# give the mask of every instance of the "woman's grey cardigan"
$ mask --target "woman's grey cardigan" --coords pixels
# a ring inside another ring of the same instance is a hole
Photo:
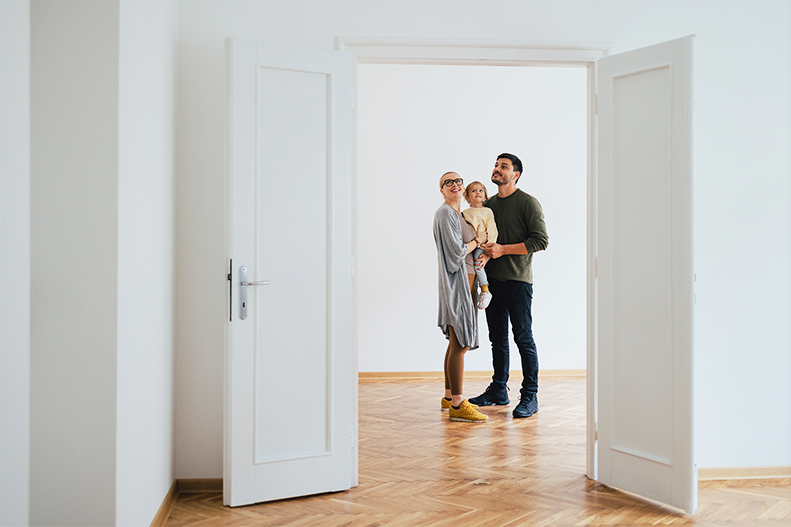
[[[438,325],[449,339],[449,326],[453,327],[460,345],[472,349],[478,348],[477,312],[473,303],[465,263],[465,258],[468,252],[462,237],[461,215],[448,204],[444,202],[435,213],[433,230],[438,256],[438,276],[439,304]]]

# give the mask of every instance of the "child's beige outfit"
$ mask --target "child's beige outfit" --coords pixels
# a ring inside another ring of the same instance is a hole
[[[477,234],[478,225],[481,225],[487,234],[488,238],[486,243],[495,243],[497,239],[498,233],[492,210],[486,207],[471,207],[462,211],[462,215],[467,222],[474,230]],[[481,292],[478,296],[478,308],[483,309],[487,306],[491,300],[491,295],[488,290],[488,280],[485,272],[483,268],[479,269],[475,268],[476,277],[478,284],[481,288]],[[476,260],[483,252],[482,248],[477,248],[472,252],[473,260]]]

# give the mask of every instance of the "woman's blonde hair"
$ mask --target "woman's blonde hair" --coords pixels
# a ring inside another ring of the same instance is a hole
[[[450,174],[454,174],[460,177],[459,174],[453,171],[449,171],[441,175],[439,182],[439,185],[441,189],[443,185],[443,178],[448,175]]]

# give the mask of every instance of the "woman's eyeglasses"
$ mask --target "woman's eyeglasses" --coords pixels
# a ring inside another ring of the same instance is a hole
[[[463,179],[459,178],[460,179],[448,179],[444,181],[442,186],[445,187],[452,187],[453,185],[457,185],[461,187],[463,187]]]

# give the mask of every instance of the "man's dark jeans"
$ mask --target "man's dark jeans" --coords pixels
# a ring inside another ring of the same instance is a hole
[[[531,310],[533,290],[532,284],[518,281],[500,281],[496,279],[490,279],[489,288],[493,298],[485,311],[489,330],[489,336],[492,348],[494,376],[493,383],[499,388],[505,389],[509,376],[509,317],[513,327],[514,339],[521,356],[523,376],[521,395],[534,394],[538,392],[538,362],[537,351],[532,332],[532,315]]]

